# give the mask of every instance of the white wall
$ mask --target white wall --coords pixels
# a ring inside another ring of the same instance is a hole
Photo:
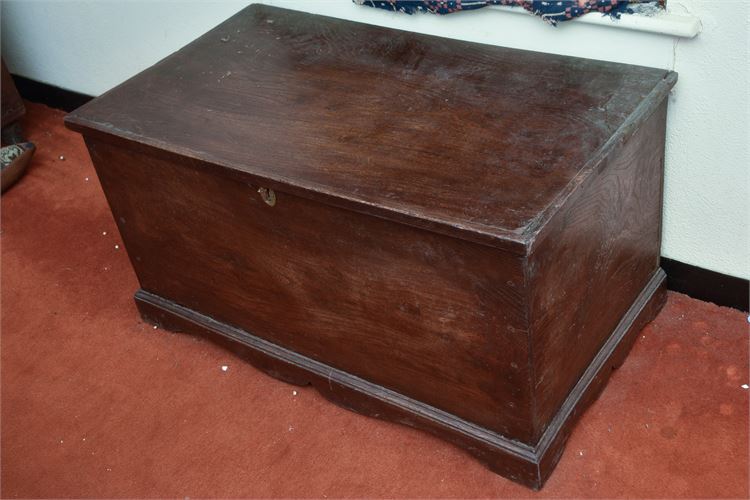
[[[572,22],[553,29],[536,18],[488,9],[442,16],[426,15],[409,16],[357,6],[346,0],[266,0],[265,3],[392,27],[491,44],[672,69],[681,74],[670,101],[665,188],[665,216],[662,252],[666,257],[738,277],[750,278],[750,204],[749,98],[750,0],[669,0],[670,9],[697,15],[703,23],[703,32],[692,40]],[[13,73],[96,96],[169,54],[251,2],[247,0],[205,1],[143,1],[125,0],[37,1],[3,0],[2,5],[2,53]]]
[[[670,107],[667,142],[663,242],[663,255],[677,260],[739,277],[750,278],[750,238],[749,234],[750,200],[750,3],[746,0],[680,0],[681,4],[699,16],[704,30],[696,39],[676,41],[673,68],[680,73]]]

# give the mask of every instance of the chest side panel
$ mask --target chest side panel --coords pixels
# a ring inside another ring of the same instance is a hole
[[[195,163],[165,160],[87,139],[94,163],[142,287],[146,290],[285,347],[518,440],[529,440],[530,422],[527,321],[524,306],[524,278],[520,259],[495,249],[311,201],[277,191],[275,207],[268,206],[257,193],[259,186],[217,174],[217,169]]]
[[[533,247],[529,263],[531,341],[537,435],[541,434],[588,365],[658,268],[660,251],[661,208],[666,108],[665,100],[644,124],[623,144],[615,148],[592,175],[574,191],[566,203],[542,231]]]

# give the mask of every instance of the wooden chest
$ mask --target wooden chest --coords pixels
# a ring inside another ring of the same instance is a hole
[[[66,117],[67,126],[83,134],[140,284],[136,300],[143,317],[170,330],[211,334],[272,375],[297,384],[311,384],[336,403],[362,413],[415,426],[461,446],[502,475],[538,489],[557,463],[573,422],[597,394],[644,324],[654,316],[664,301],[664,274],[659,267],[662,182],[667,96],[677,77],[668,71],[479,45],[253,5],[177,52]]]

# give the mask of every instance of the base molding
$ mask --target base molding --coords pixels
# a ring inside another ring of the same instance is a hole
[[[537,444],[530,446],[513,440],[441,410],[292,351],[143,290],[136,292],[135,301],[144,320],[158,325],[167,330],[205,336],[226,347],[271,376],[296,385],[312,385],[322,395],[336,404],[361,414],[397,422],[429,432],[464,449],[483,462],[496,473],[535,489],[541,488],[559,460],[574,423],[602,390],[612,371],[623,362],[638,333],[658,312],[666,300],[665,273],[659,268],[610,336],[569,395]]]

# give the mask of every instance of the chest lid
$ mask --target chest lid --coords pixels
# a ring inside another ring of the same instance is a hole
[[[232,171],[271,188],[523,253],[529,240],[581,177],[587,174],[607,152],[661,102],[677,77],[669,71],[483,45],[406,32],[253,4],[182,49],[68,115],[66,125],[87,135],[153,148]]]

